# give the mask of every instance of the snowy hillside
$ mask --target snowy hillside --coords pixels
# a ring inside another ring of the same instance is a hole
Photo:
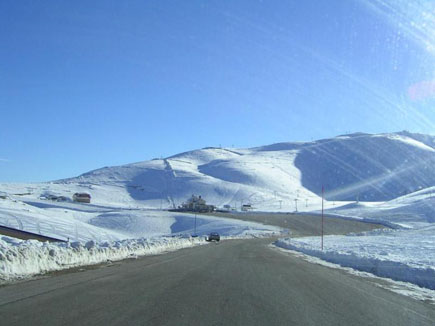
[[[219,206],[227,204],[240,208],[242,203],[251,203],[258,207],[273,205],[277,206],[279,200],[290,202],[297,196],[309,199],[319,198],[314,194],[302,187],[300,172],[293,164],[297,153],[293,151],[262,152],[255,150],[232,150],[216,148],[208,148],[200,150],[179,154],[166,159],[137,163],[116,167],[105,168],[89,172],[76,178],[58,181],[53,186],[69,186],[90,187],[94,194],[95,203],[106,202],[105,194],[100,194],[99,187],[111,187],[111,202],[123,203],[127,205],[130,202],[148,207],[159,208],[175,207],[179,205],[193,194],[201,194],[209,203]]]
[[[65,240],[84,242],[89,241],[114,241],[126,239],[147,238],[162,236],[181,236],[195,234],[202,236],[212,231],[216,231],[225,236],[241,236],[266,232],[279,232],[281,228],[270,226],[265,226],[255,223],[199,215],[195,218],[194,214],[185,214],[156,210],[138,209],[109,207],[67,202],[53,202],[45,200],[29,200],[25,202],[15,198],[0,199],[0,225]]]
[[[343,216],[356,217],[360,217],[366,219],[385,222],[394,224],[404,228],[415,228],[424,227],[435,222],[435,187],[431,187],[403,196],[402,196],[386,202],[365,202],[355,203],[355,202],[338,207],[329,206],[326,210],[327,213]]]
[[[435,161],[435,150],[431,147],[420,141],[418,135],[413,138],[400,134],[371,135],[363,134],[354,134],[316,142],[300,149],[294,164],[301,172],[303,186],[312,191],[320,189],[323,184],[327,190],[327,198],[331,200],[347,200],[378,201],[388,200],[431,186],[435,185],[435,172],[433,168]]]
[[[322,185],[324,184],[326,199],[332,201],[386,201],[435,185],[435,151],[433,147],[435,140],[432,136],[401,132],[397,133],[372,135],[359,133],[311,142],[281,143],[248,149],[205,148],[179,154],[166,158],[112,167],[106,167],[86,173],[78,177],[48,183],[20,185],[6,184],[0,185],[0,190],[12,194],[16,193],[29,194],[27,198],[37,198],[47,192],[70,197],[77,190],[91,193],[93,204],[120,207],[167,208],[178,206],[193,194],[200,194],[211,204],[222,206],[226,204],[239,208],[243,204],[251,203],[256,209],[269,210],[295,210],[295,199],[299,200],[299,207],[305,206],[309,211],[314,203],[318,203]]]
[[[98,198],[99,186],[111,187],[115,202],[137,202],[150,207],[170,207],[177,206],[192,194],[202,194],[209,202],[218,206],[228,204],[238,207],[243,203],[250,203],[259,207],[277,207],[280,200],[290,206],[295,198],[308,201],[316,199],[321,192],[321,186],[325,186],[327,200],[337,200],[386,201],[431,186],[435,186],[435,164],[434,136],[402,133],[372,135],[360,133],[306,143],[282,143],[248,149],[207,148],[183,153],[161,160],[155,160],[114,167],[108,167],[86,173],[76,178],[57,181],[56,184],[67,184],[94,188]]]

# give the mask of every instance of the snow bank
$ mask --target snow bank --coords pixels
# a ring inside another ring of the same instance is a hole
[[[80,266],[96,264],[109,261],[114,261],[132,257],[147,255],[153,255],[175,250],[194,246],[206,243],[204,238],[197,238],[163,237],[151,239],[130,239],[111,242],[101,242],[89,241],[85,243],[76,242],[68,243],[55,243],[41,242],[34,240],[23,241],[13,238],[4,236],[0,238],[0,282],[9,281],[15,279],[38,274]]]
[[[424,229],[414,230],[406,230],[374,231],[363,234],[343,236],[325,236],[324,241],[324,251],[320,250],[320,237],[295,238],[281,239],[275,242],[276,246],[286,249],[294,250],[346,267],[350,267],[362,271],[371,273],[381,277],[387,277],[399,281],[411,282],[419,286],[435,290],[435,226],[431,226]]]
[[[206,244],[204,236],[195,237],[183,236],[129,239],[114,241],[97,242],[93,240],[86,242],[58,243],[40,242],[36,240],[30,240],[24,241],[6,236],[0,237],[0,284],[5,282],[38,274],[81,266],[97,264],[109,261],[115,261],[133,257],[159,254],[185,248]],[[268,231],[246,230],[237,234],[221,236],[221,240],[254,238],[262,237],[277,236],[277,231]]]

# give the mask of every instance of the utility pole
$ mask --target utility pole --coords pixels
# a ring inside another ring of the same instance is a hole
[[[282,207],[282,200],[279,200],[280,206],[280,210]]]
[[[308,203],[307,205],[308,202],[308,199],[305,199],[306,206],[304,207],[308,207]]]
[[[324,187],[322,184],[322,218],[321,235],[321,249],[323,252],[323,243],[324,227]]]
[[[296,199],[298,198],[294,199],[295,203],[295,212],[298,212],[297,205],[297,203],[298,199]]]

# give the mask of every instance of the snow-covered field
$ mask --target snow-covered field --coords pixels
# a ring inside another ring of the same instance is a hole
[[[435,222],[435,187],[429,187],[422,190],[403,196],[394,199],[386,202],[368,202],[350,203],[337,207],[330,207],[325,211],[329,214],[341,216],[349,216],[355,218],[363,218],[367,220],[380,221],[399,227],[408,229],[424,227]]]
[[[0,225],[6,226],[63,240],[78,241],[111,241],[128,239],[191,234],[205,235],[213,231],[218,232],[224,236],[241,236],[248,234],[267,232],[279,232],[279,228],[272,226],[265,226],[260,224],[230,219],[199,215],[177,213],[157,210],[116,208],[86,204],[30,199],[20,197],[21,201],[17,197],[0,200]]]
[[[351,267],[358,270],[372,273],[378,276],[385,277],[400,281],[410,282],[435,291],[435,206],[434,187],[428,188],[387,202],[367,203],[352,203],[326,210],[327,213],[346,218],[353,218],[364,221],[375,221],[388,225],[396,226],[396,229],[378,230],[365,233],[342,236],[324,236],[324,251],[321,250],[321,237],[291,238],[282,239],[276,242],[277,246],[286,249],[298,251],[345,267]]]
[[[345,267],[351,267],[363,271],[372,273],[378,276],[385,277],[400,281],[410,282],[420,286],[435,290],[435,224],[422,229],[412,230],[392,230],[345,236],[324,236],[324,248],[322,252],[320,237],[288,238],[277,240],[276,245],[282,248],[299,251]]]

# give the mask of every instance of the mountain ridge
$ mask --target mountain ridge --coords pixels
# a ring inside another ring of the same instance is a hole
[[[284,142],[243,149],[210,147],[184,152],[164,158],[93,170],[76,177],[54,181],[56,183],[72,183],[96,185],[110,185],[120,188],[124,188],[133,200],[143,202],[153,207],[159,206],[172,207],[180,204],[192,194],[201,194],[209,201],[217,205],[229,204],[233,206],[238,206],[245,202],[261,205],[272,202],[300,200],[309,201],[318,198],[321,194],[322,184],[325,188],[326,200],[344,200],[379,201],[390,200],[402,195],[435,185],[435,173],[429,168],[435,164],[435,136],[403,132],[378,134],[357,133],[309,142]]]

